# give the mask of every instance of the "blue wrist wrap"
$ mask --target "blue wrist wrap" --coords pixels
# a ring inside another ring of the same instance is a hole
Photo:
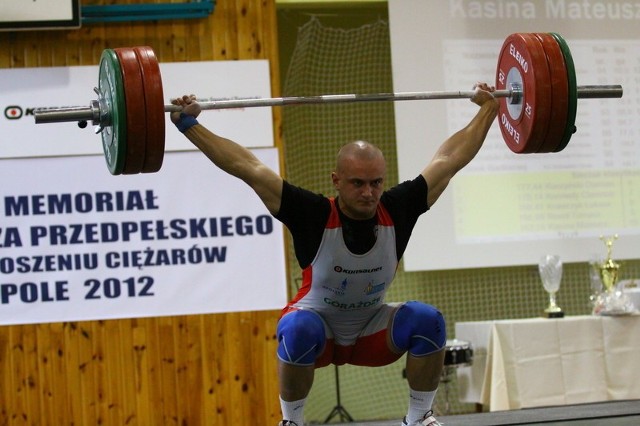
[[[197,124],[199,124],[196,118],[193,116],[184,113],[180,113],[180,118],[175,124],[179,131],[183,133],[187,131],[188,129]]]

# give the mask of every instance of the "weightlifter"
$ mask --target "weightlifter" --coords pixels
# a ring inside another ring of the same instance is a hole
[[[407,352],[406,371],[409,387],[409,407],[401,425],[440,426],[433,415],[432,408],[443,366],[446,342],[445,322],[442,314],[433,306],[417,301],[394,304],[385,303],[385,294],[391,284],[413,228],[420,215],[430,209],[445,189],[453,176],[473,159],[481,148],[498,111],[498,102],[491,93],[496,89],[484,83],[478,83],[470,100],[480,107],[468,125],[451,136],[440,146],[432,159],[416,178],[385,190],[385,160],[380,149],[364,141],[349,142],[339,150],[335,170],[330,174],[337,196],[326,197],[293,185],[262,163],[247,149],[208,130],[196,120],[202,109],[193,94],[172,100],[173,104],[182,106],[182,112],[171,112],[171,118],[179,130],[218,167],[250,185],[270,212],[288,228],[292,235],[296,257],[302,271],[303,282],[299,291],[283,310],[277,327],[279,392],[283,419],[279,426],[302,426],[304,405],[313,382],[315,369],[332,364],[339,365],[382,366],[394,362]]]

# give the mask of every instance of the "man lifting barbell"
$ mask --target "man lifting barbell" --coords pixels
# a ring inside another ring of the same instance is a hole
[[[446,331],[444,317],[435,307],[418,301],[410,301],[400,304],[386,304],[384,299],[418,217],[432,206],[446,188],[451,178],[477,155],[498,112],[499,105],[492,93],[496,89],[480,82],[470,100],[481,107],[467,126],[450,137],[440,146],[433,158],[416,178],[384,190],[386,165],[383,154],[378,148],[364,141],[350,142],[339,150],[335,171],[330,175],[337,194],[335,198],[322,196],[293,185],[262,163],[246,148],[211,132],[196,121],[202,108],[193,95],[186,95],[171,102],[182,107],[181,111],[171,113],[171,118],[179,130],[219,168],[251,186],[270,212],[288,228],[292,235],[297,259],[302,270],[303,282],[299,291],[283,310],[277,329],[279,390],[283,420],[279,426],[302,426],[304,405],[313,382],[315,369],[331,364],[340,365],[383,366],[394,362],[407,352],[406,370],[409,387],[409,408],[402,425],[440,425],[433,415],[432,406],[442,371],[446,344]]]
[[[85,107],[35,110],[36,123],[91,120],[101,134],[107,165],[113,175],[155,172],[160,169],[164,152],[164,112],[170,112],[175,125],[218,167],[250,185],[269,209],[292,233],[296,257],[303,271],[303,285],[295,297],[284,309],[278,325],[279,384],[283,419],[280,426],[302,426],[304,402],[312,385],[315,369],[332,363],[377,366],[389,364],[408,352],[406,371],[410,388],[409,409],[402,425],[438,425],[431,410],[442,368],[446,341],[444,317],[434,307],[414,300],[395,306],[383,301],[418,217],[433,205],[454,175],[476,156],[496,115],[505,144],[515,153],[556,153],[565,149],[575,129],[578,98],[621,98],[622,86],[578,86],[571,51],[558,33],[513,33],[504,40],[496,71],[496,90],[483,83],[472,92],[425,92],[328,95],[263,99],[250,99],[197,103],[194,96],[185,96],[163,106],[162,82],[156,57],[150,47],[105,49],[100,62],[98,98]],[[198,125],[196,118],[203,109],[374,101],[428,100],[468,98],[481,108],[467,126],[447,139],[418,177],[384,191],[385,160],[379,149],[364,141],[351,142],[340,149],[332,179],[338,196],[329,199],[292,185],[257,160],[249,150]]]

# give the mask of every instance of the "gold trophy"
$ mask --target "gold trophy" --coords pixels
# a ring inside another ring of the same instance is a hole
[[[564,313],[560,307],[556,304],[556,294],[559,289],[562,277],[563,269],[562,261],[558,255],[547,255],[542,257],[538,265],[539,272],[544,288],[549,295],[549,305],[543,312],[543,316],[547,318],[560,318],[564,317]]]
[[[617,233],[611,237],[607,237],[601,236],[600,239],[604,242],[607,249],[607,258],[599,266],[600,276],[604,287],[607,293],[612,294],[615,290],[615,286],[618,280],[618,276],[620,265],[611,258],[612,248],[613,243],[618,237]]]
[[[611,256],[613,242],[618,238],[617,234],[611,237],[607,237],[601,236],[600,239],[604,242],[607,249],[607,257],[599,266],[600,277],[605,290],[596,300],[594,306],[593,313],[599,315],[627,315],[633,312],[633,305],[628,297],[622,290],[617,288],[617,284],[619,276],[620,264],[614,261]]]

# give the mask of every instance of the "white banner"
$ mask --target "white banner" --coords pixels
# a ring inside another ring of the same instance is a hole
[[[19,0],[0,0],[0,9],[2,12],[0,15],[0,22],[22,22],[68,20],[73,19],[73,9],[74,3],[78,0],[56,0],[38,1],[34,0],[27,2]]]
[[[103,153],[101,137],[95,134],[90,122],[86,129],[80,129],[75,122],[41,124],[35,125],[33,114],[34,108],[76,106],[89,107],[91,100],[98,97],[93,88],[98,86],[99,66],[90,66],[0,69],[0,158],[10,158],[94,154]],[[268,60],[244,60],[240,61],[215,61],[160,64],[165,104],[169,104],[171,99],[186,94],[196,94],[200,99],[211,100],[246,98],[267,98],[271,96]],[[198,121],[220,134],[248,147],[262,147],[273,146],[273,129],[271,108],[256,108],[212,110],[203,112]],[[176,130],[166,113],[166,151],[193,150],[193,146]]]
[[[255,194],[245,183],[220,171],[200,152],[175,152],[167,154],[160,173],[113,177],[108,173],[103,156],[81,156],[56,158],[0,160],[0,321],[0,325],[240,311],[280,309],[287,302],[283,234],[282,225],[271,216]],[[279,170],[278,154],[275,148],[253,150],[255,154],[272,169]]]

